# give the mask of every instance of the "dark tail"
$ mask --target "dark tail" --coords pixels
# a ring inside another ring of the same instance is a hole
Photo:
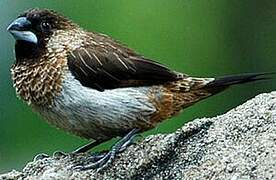
[[[209,89],[214,91],[213,93],[219,92],[232,85],[239,84],[262,80],[272,79],[271,75],[276,74],[273,72],[271,73],[253,73],[234,75],[228,76],[216,78],[214,81],[212,81],[205,86],[204,88]]]

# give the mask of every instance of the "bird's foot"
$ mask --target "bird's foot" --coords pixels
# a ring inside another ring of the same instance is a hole
[[[37,154],[33,159],[33,161],[37,161],[40,160],[51,157],[47,154],[45,153],[39,153],[41,154]]]
[[[131,131],[124,137],[113,146],[109,152],[105,153],[95,154],[85,161],[89,163],[86,165],[78,165],[74,167],[74,169],[83,170],[93,169],[97,169],[98,172],[105,168],[111,163],[112,163],[115,158],[116,155],[124,151],[128,146],[132,144],[135,137],[135,135],[138,131],[139,130],[135,129]]]
[[[67,153],[60,151],[55,151],[52,156],[52,157],[57,158],[66,157],[64,156],[71,155],[71,153]],[[33,160],[35,161],[40,160],[47,158],[48,158],[51,156],[45,153],[41,153],[37,155],[36,155]]]
[[[68,155],[69,155],[69,154],[62,151],[56,151],[53,153],[53,157],[60,158],[60,157],[64,157]]]
[[[48,158],[51,156],[45,153],[39,153],[41,154],[37,154],[33,159],[34,161],[41,160],[47,158]],[[52,156],[52,157],[57,158],[64,157],[68,155],[67,153],[60,151],[55,151]]]

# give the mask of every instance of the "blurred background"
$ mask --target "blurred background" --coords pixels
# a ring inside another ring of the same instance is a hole
[[[14,40],[6,31],[7,25],[26,9],[37,7],[53,9],[69,17],[86,29],[105,33],[117,39],[146,56],[165,64],[174,69],[195,76],[209,77],[248,72],[276,71],[276,1],[266,0],[261,1],[257,0],[208,0],[141,0],[137,1],[121,0],[84,0],[80,1],[70,0],[50,0],[44,1],[30,0],[26,1],[12,0],[0,0],[0,32],[1,41],[0,49],[0,173],[6,172],[14,168],[19,170],[27,162],[32,160],[35,155],[42,152],[51,154],[58,150],[69,152],[86,143],[87,141],[51,127],[44,121],[25,104],[17,99],[11,82],[9,69],[14,60],[13,50]],[[202,117],[209,117],[221,114],[262,92],[269,92],[276,89],[275,79],[270,81],[248,84],[232,88],[218,95],[197,104],[178,116],[167,121],[145,134],[168,133],[173,131],[180,127],[186,122]],[[110,142],[97,148],[99,150],[110,147]]]

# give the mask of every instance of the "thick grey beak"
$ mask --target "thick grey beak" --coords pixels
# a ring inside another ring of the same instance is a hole
[[[37,44],[38,40],[36,35],[32,32],[30,31],[32,23],[25,17],[20,17],[15,20],[8,26],[7,31],[8,31],[12,34],[15,39],[16,40],[20,40],[29,42]]]

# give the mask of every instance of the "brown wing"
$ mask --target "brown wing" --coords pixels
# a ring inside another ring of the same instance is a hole
[[[101,51],[97,49],[93,48],[82,48],[75,50],[68,55],[68,63],[69,69],[75,77],[75,78],[79,80],[82,85],[102,91],[106,89],[111,89],[123,87],[146,86],[160,84],[170,81],[177,80],[179,75],[173,71],[170,70],[166,67],[153,61],[144,58],[139,56],[135,56],[126,52],[115,50]]]

